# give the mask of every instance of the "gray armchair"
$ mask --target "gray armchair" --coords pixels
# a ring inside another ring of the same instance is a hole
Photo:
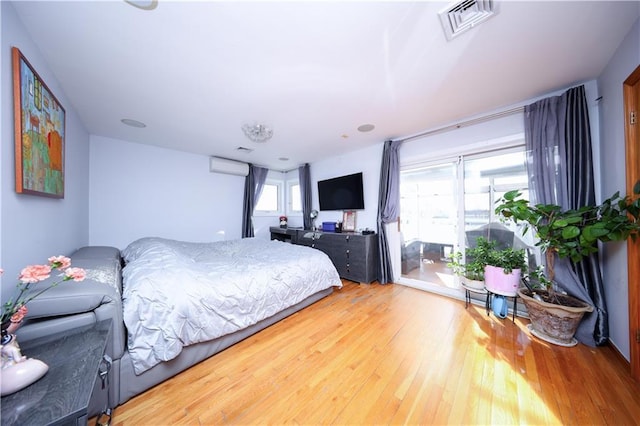
[[[401,270],[402,274],[406,274],[415,269],[420,267],[421,257],[421,249],[422,243],[417,240],[413,240],[409,242],[403,242],[401,248]]]

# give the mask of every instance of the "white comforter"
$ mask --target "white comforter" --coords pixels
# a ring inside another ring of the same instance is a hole
[[[128,332],[128,347],[136,374],[140,374],[162,361],[171,360],[179,354],[184,346],[213,339],[247,327],[269,317],[319,291],[333,286],[341,287],[341,281],[335,268],[327,256],[318,250],[276,241],[261,240],[252,238],[211,243],[192,243],[156,238],[143,238],[130,244],[123,252],[126,265],[123,271],[123,288],[124,319]]]

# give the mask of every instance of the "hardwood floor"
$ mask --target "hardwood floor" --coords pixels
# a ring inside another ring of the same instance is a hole
[[[573,348],[553,346],[532,338],[526,329],[527,319],[502,320],[486,315],[483,307],[472,306],[465,310],[464,303],[398,285],[360,285],[344,280],[345,287],[330,296],[249,338],[116,408],[113,425],[216,424],[556,424],[638,424],[640,420],[640,386],[630,379],[628,368],[611,348],[590,348],[580,344]]]

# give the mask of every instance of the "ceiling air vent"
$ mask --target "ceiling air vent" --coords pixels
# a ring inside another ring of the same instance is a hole
[[[439,13],[440,18],[447,40],[451,40],[461,34],[498,13],[498,7],[497,2],[490,0],[463,0],[465,1],[455,3]]]

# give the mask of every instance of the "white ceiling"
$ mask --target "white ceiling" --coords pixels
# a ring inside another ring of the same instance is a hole
[[[69,100],[91,134],[196,153],[236,159],[285,171],[302,164],[419,132],[507,106],[597,77],[640,14],[640,1],[499,1],[499,14],[447,43],[437,13],[453,2],[421,2],[311,1],[303,2],[159,1],[157,9],[146,12],[119,1],[22,1],[14,3],[15,9],[41,50]],[[274,129],[273,139],[259,145],[248,140],[241,131],[242,123],[265,123]],[[122,125],[121,118],[131,118],[148,124],[143,130]],[[373,123],[376,129],[368,133],[357,132],[358,125]],[[255,149],[251,154],[236,151],[239,146]]]

